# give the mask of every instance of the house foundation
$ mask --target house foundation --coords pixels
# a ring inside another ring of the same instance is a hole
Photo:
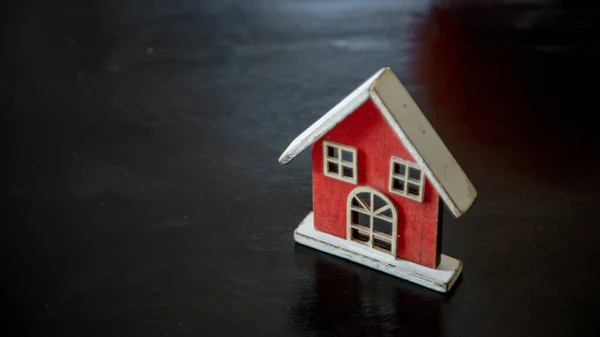
[[[442,293],[449,292],[462,271],[462,261],[453,258],[442,254],[438,268],[430,268],[408,261],[396,258],[388,254],[382,253],[357,243],[315,230],[312,210],[298,226],[294,233],[294,240],[301,244],[354,262],[380,271]]]

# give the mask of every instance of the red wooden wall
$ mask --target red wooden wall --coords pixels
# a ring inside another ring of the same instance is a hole
[[[414,161],[399,138],[370,99],[313,145],[312,151],[313,167],[313,202],[315,229],[346,239],[346,217],[347,198],[350,192],[358,186],[369,186],[386,195],[396,206],[398,217],[398,226],[397,257],[415,262],[432,268],[437,267],[438,247],[438,239],[437,230],[439,196],[432,184],[426,179],[423,203],[389,192],[390,158],[394,156]],[[323,172],[323,140],[329,140],[357,148],[358,181],[356,185],[325,176]]]

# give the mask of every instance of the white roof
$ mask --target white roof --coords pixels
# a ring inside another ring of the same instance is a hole
[[[370,98],[371,98],[413,157],[422,167],[425,174],[437,190],[443,200],[455,217],[459,217],[466,212],[473,202],[477,195],[477,191],[415,102],[390,68],[383,68],[376,73],[296,138],[283,153],[279,160],[282,164],[286,164],[324,135]]]

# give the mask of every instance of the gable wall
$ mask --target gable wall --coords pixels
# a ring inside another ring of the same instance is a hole
[[[313,204],[315,225],[316,229],[342,238],[346,237],[347,196],[356,186],[369,186],[383,193],[394,203],[398,216],[397,256],[429,267],[436,267],[439,255],[438,235],[438,215],[439,195],[430,182],[426,179],[423,203],[389,192],[390,158],[394,156],[415,162],[393,130],[371,100],[367,100],[364,104],[314,144],[312,148],[313,168]],[[357,148],[358,176],[357,185],[324,176],[323,171],[323,140],[328,140]]]

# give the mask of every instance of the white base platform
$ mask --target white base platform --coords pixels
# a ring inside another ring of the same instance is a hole
[[[444,255],[441,256],[441,263],[437,269],[428,268],[409,261],[398,259],[391,256],[332,235],[314,230],[313,214],[312,210],[300,224],[294,232],[295,241],[299,243],[333,255],[338,256],[397,277],[443,293],[448,292],[454,284],[462,270],[462,261]]]

